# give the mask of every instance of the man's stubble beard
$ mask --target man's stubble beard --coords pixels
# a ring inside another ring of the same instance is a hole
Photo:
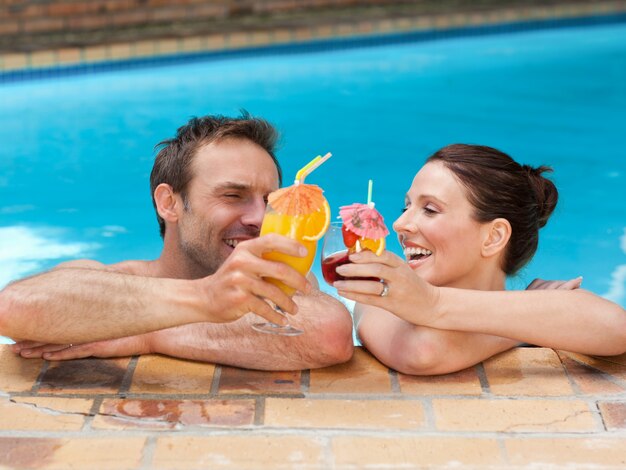
[[[214,237],[216,230],[209,224],[198,224],[192,221],[192,227],[179,227],[179,239],[180,249],[185,259],[191,275],[195,278],[205,277],[213,274],[218,270],[225,260],[221,259],[222,245],[221,240]]]

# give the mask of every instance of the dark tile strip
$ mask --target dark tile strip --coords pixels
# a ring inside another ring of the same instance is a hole
[[[491,391],[484,367],[483,363],[481,363],[477,365],[476,364],[475,369],[480,382],[481,387],[483,394],[491,395]]]
[[[140,356],[133,356],[130,361],[128,365],[125,373],[119,388],[118,392],[121,396],[125,396],[129,390],[132,383],[132,379]]]
[[[256,397],[255,406],[254,425],[259,426],[264,426],[265,402],[265,396]]]
[[[41,382],[47,371],[49,367],[50,363],[50,362],[46,360],[43,364],[40,372],[32,387],[30,392],[33,394],[37,394],[38,393],[41,386]]]
[[[216,397],[219,393],[219,386],[221,377],[222,367],[216,364],[215,366],[214,373],[212,381],[211,388],[209,393],[211,397]]]

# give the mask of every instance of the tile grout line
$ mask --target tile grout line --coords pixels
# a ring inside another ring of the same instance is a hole
[[[254,420],[253,424],[260,427],[264,425],[265,411],[265,396],[259,396],[255,401],[255,409]]]
[[[484,368],[483,361],[475,366],[475,370],[479,380],[483,394],[484,395],[491,398],[493,397],[490,387],[486,372]]]
[[[389,367],[388,372],[388,373],[390,381],[391,391],[393,393],[402,394],[401,389],[399,381],[398,372],[390,368]]]
[[[139,356],[133,356],[129,362],[117,393],[120,397],[124,398],[130,389],[135,370],[139,360]]]
[[[301,387],[301,391],[306,397],[310,390],[310,369],[305,370],[301,371],[300,379]]]
[[[35,381],[31,389],[30,393],[37,395],[39,391],[41,384],[41,382],[43,378],[47,372],[49,368],[50,362],[46,360],[45,360],[41,368],[40,372]]]
[[[96,396],[92,405],[84,421],[82,431],[91,432],[95,432],[92,428],[92,424],[94,419],[98,414],[104,400],[104,398],[100,396]]]
[[[221,379],[222,366],[216,364],[215,367],[211,385],[209,393],[209,397],[217,397],[219,393],[219,386]]]
[[[157,440],[159,438],[156,436],[149,436],[146,440],[144,446],[142,450],[142,454],[141,458],[140,469],[150,470],[154,468],[153,463]]]

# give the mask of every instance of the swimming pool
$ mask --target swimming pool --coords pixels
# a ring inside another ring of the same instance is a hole
[[[626,24],[609,24],[358,47],[274,54],[238,55],[211,60],[1,84],[0,94],[0,288],[11,280],[50,267],[63,260],[88,256],[109,263],[125,259],[157,258],[161,245],[150,199],[148,181],[154,146],[192,116],[213,113],[235,114],[242,107],[275,123],[284,135],[279,154],[287,180],[309,158],[331,150],[335,156],[310,179],[323,186],[332,207],[366,199],[367,178],[375,180],[375,202],[390,223],[397,217],[412,177],[426,156],[442,146],[454,142],[477,143],[498,147],[524,163],[553,165],[562,200],[542,235],[539,250],[533,262],[508,284],[521,289],[535,277],[558,279],[584,275],[584,287],[626,306],[626,156],[621,139],[626,119]],[[395,239],[389,248],[400,251]]]

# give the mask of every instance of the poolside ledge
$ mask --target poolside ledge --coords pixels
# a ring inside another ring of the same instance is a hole
[[[349,364],[305,372],[260,372],[173,359],[156,355],[109,360],[90,359],[61,362],[20,359],[6,346],[0,346],[0,468],[190,469],[195,468],[259,469],[440,468],[626,468],[626,355],[607,358],[595,358],[542,348],[517,348],[462,372],[438,377],[409,377],[388,369],[359,347]]]

